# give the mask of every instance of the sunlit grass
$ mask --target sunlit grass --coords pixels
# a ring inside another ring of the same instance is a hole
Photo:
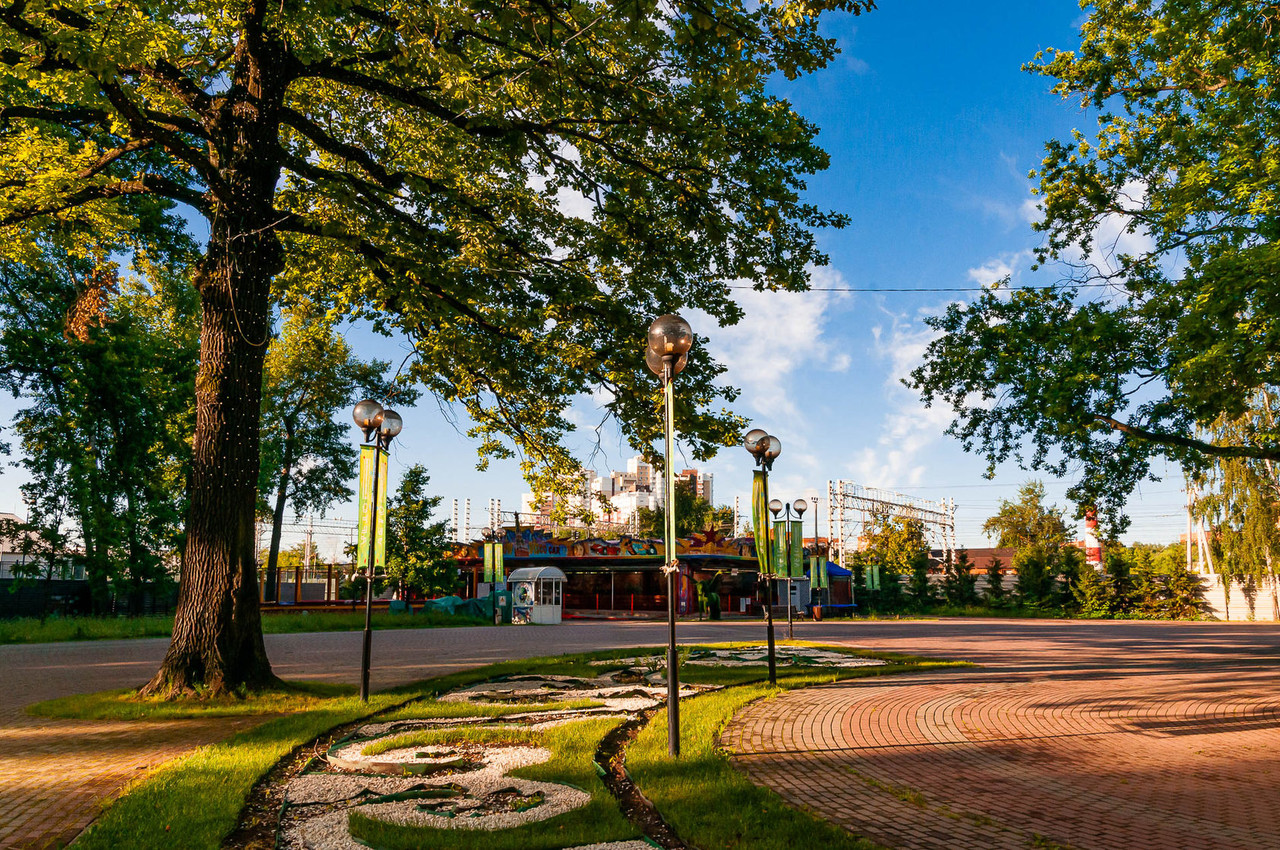
[[[176,847],[218,849],[224,837],[233,831],[248,794],[255,782],[294,748],[331,729],[395,704],[402,698],[374,694],[366,706],[353,697],[332,699],[320,707],[276,719],[171,762],[127,789],[75,843],[76,850],[171,850]]]
[[[350,696],[356,692],[355,686],[312,682],[293,682],[280,689],[229,696],[183,698],[171,700],[139,696],[131,689],[110,691],[64,697],[37,703],[27,708],[28,714],[52,718],[90,720],[160,720],[289,714],[327,707],[334,699]]]
[[[370,757],[394,750],[415,747],[434,747],[468,745],[508,746],[524,745],[529,746],[541,746],[545,736],[543,732],[513,727],[497,729],[466,727],[462,728],[431,729],[417,730],[375,740],[362,748],[362,754]]]
[[[16,644],[157,637],[168,637],[172,634],[173,616],[154,615],[134,617],[95,616],[51,617],[42,622],[37,618],[21,618],[0,620],[0,644]],[[328,611],[315,613],[299,612],[265,614],[262,618],[263,633],[270,634],[363,630],[365,617],[362,611]],[[381,630],[491,625],[487,619],[430,612],[407,614],[379,613],[373,613],[373,628]]]

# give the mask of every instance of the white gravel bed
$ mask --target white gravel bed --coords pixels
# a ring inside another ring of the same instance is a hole
[[[599,843],[588,845],[580,845],[564,850],[652,850],[653,846],[643,840],[634,840]]]
[[[775,663],[785,666],[820,666],[844,668],[879,666],[886,664],[884,660],[855,656],[823,649],[804,647],[777,647],[775,651]],[[768,646],[753,646],[736,649],[695,650],[685,662],[689,665],[734,667],[767,665],[768,659]],[[599,666],[621,664],[634,666],[643,665],[648,659],[644,657],[628,658],[590,662]]]
[[[588,686],[565,690],[560,687],[560,683],[584,681],[567,677],[533,677],[478,684],[443,695],[439,700],[480,705],[511,703],[502,697],[517,696],[528,698],[545,697],[555,701],[592,700],[603,703],[602,708],[610,712],[638,712],[663,703],[666,697],[665,678],[660,674],[650,674],[648,683],[618,684],[609,674],[589,681]],[[694,695],[707,688],[703,686],[681,685],[681,698]],[[547,683],[554,683],[552,687],[547,687]]]
[[[510,828],[547,819],[586,805],[591,800],[588,793],[559,784],[529,780],[494,774],[480,774],[466,777],[465,784],[468,796],[479,798],[506,788],[514,788],[525,795],[540,791],[546,796],[544,802],[524,811],[509,811],[470,817],[463,811],[453,818],[418,810],[414,801],[374,804],[357,807],[360,813],[379,820],[411,826],[424,826],[449,829],[496,830]]]
[[[552,755],[546,748],[509,744],[420,745],[395,749],[373,755],[366,755],[361,751],[373,741],[359,741],[348,744],[334,753],[336,757],[352,762],[375,763],[403,763],[426,764],[438,763],[461,756],[478,756],[483,760],[479,767],[471,768],[470,772],[498,770],[503,771],[547,761]],[[426,758],[417,758],[417,753],[428,752],[434,754]]]

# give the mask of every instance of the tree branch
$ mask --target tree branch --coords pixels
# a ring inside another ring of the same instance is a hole
[[[152,175],[144,175],[137,179],[102,185],[88,186],[67,195],[50,205],[18,211],[0,219],[0,228],[23,222],[40,216],[55,214],[87,203],[130,195],[150,194],[165,197],[191,205],[203,212],[206,205],[204,196],[165,178]]]
[[[1280,446],[1269,448],[1258,446],[1222,446],[1177,434],[1155,431],[1126,423],[1108,416],[1093,414],[1092,419],[1122,434],[1153,443],[1181,448],[1212,457],[1229,458],[1249,458],[1267,460],[1280,460]]]

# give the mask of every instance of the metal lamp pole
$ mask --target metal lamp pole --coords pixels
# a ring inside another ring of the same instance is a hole
[[[501,625],[501,616],[498,604],[498,600],[496,587],[497,583],[497,554],[493,544],[498,540],[498,531],[490,527],[485,527],[482,531],[482,535],[485,541],[485,545],[490,551],[486,558],[491,562],[492,573],[490,580],[490,595],[491,607],[494,613],[494,625]]]
[[[766,575],[765,603],[767,630],[769,683],[776,686],[776,643],[772,611],[773,603],[772,585],[776,569],[771,542],[769,523],[766,522],[764,532]],[[761,429],[754,429],[744,436],[744,446],[754,457],[763,472],[763,498],[766,504],[771,506],[768,490],[768,475],[774,460],[781,454],[781,442],[777,437],[769,435]],[[755,513],[753,504],[753,517]]]
[[[667,675],[668,741],[669,756],[677,757],[680,751],[679,730],[679,699],[678,662],[676,644],[676,604],[678,564],[676,549],[674,452],[674,396],[673,379],[684,367],[693,342],[693,333],[688,323],[678,315],[666,314],[654,320],[648,329],[648,346],[645,360],[649,369],[659,376],[664,392],[664,455],[665,507],[664,549],[666,562],[664,569],[667,575],[668,619]]]
[[[387,451],[392,440],[402,429],[403,421],[399,414],[370,400],[364,400],[356,404],[353,415],[357,424],[364,432],[366,442],[374,441],[375,447],[373,462],[369,538],[369,549],[366,573],[366,600],[361,669],[360,701],[368,702],[372,640],[371,617],[373,589],[376,565],[376,546],[379,482],[382,453]]]
[[[778,566],[785,565],[786,573],[787,601],[786,599],[787,614],[788,640],[794,639],[793,630],[791,597],[790,534],[790,505],[782,503],[779,499],[774,499],[769,504],[769,508],[774,517],[776,527],[777,516],[785,509],[787,520],[782,533],[781,548],[781,555],[784,563]]]
[[[791,568],[791,572],[804,571],[804,512],[809,510],[809,503],[797,498],[790,506],[796,513],[796,517],[800,524],[800,563]],[[809,583],[809,600],[813,603],[813,580],[810,576]],[[788,585],[787,592],[788,613],[790,613],[791,597],[791,589]],[[791,621],[787,619],[787,627],[788,637],[790,639]],[[818,539],[814,537],[814,547],[818,546]],[[790,529],[791,525],[788,521],[786,529]],[[789,585],[791,580],[787,579]]]

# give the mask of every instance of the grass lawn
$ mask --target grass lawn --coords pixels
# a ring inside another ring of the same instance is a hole
[[[171,636],[173,616],[158,616],[134,617],[49,617],[43,623],[37,618],[21,618],[0,620],[0,645],[90,640],[120,639]],[[262,617],[264,634],[362,630],[364,625],[364,611],[345,611],[267,614]],[[434,612],[409,614],[373,613],[373,627],[380,630],[388,629],[491,625],[490,620],[460,615],[447,615]]]
[[[280,717],[167,764],[133,785],[75,842],[75,850],[171,850],[176,847],[214,850],[235,827],[241,810],[254,783],[296,747],[333,728],[405,701],[403,696],[380,694],[371,696],[367,706],[354,697],[333,698],[289,716]]]
[[[254,784],[289,752],[334,728],[381,712],[379,720],[469,715],[498,717],[509,713],[548,710],[553,704],[490,707],[438,702],[431,697],[502,675],[533,673],[593,677],[613,668],[589,663],[647,654],[648,650],[623,649],[568,656],[510,661],[445,676],[373,695],[368,705],[360,704],[347,687],[309,684],[241,699],[165,701],[142,699],[116,691],[44,702],[30,709],[41,716],[133,720],[280,714],[259,726],[175,760],[130,786],[76,843],[76,850],[197,848],[215,850],[233,830]],[[763,668],[709,668],[686,666],[681,673],[687,681],[717,679],[736,687],[688,701],[682,709],[685,751],[675,770],[665,755],[665,714],[657,715],[628,751],[628,764],[637,783],[692,846],[790,850],[808,845],[861,850],[867,846],[841,830],[786,806],[777,795],[750,784],[714,746],[719,730],[740,706],[775,692],[764,685],[742,683],[764,675]],[[527,827],[495,833],[392,826],[352,813],[350,826],[360,840],[384,850],[413,847],[540,850],[637,836],[599,780],[592,761],[600,739],[619,722],[615,717],[579,721],[537,733],[537,744],[553,749],[552,761],[513,772],[522,778],[570,783],[593,794],[589,806]],[[851,653],[885,658],[893,663],[880,667],[820,671],[779,668],[779,684],[783,688],[957,664],[877,653]],[[434,731],[419,743],[440,743],[477,734],[478,730]],[[501,733],[525,741],[527,729]]]

